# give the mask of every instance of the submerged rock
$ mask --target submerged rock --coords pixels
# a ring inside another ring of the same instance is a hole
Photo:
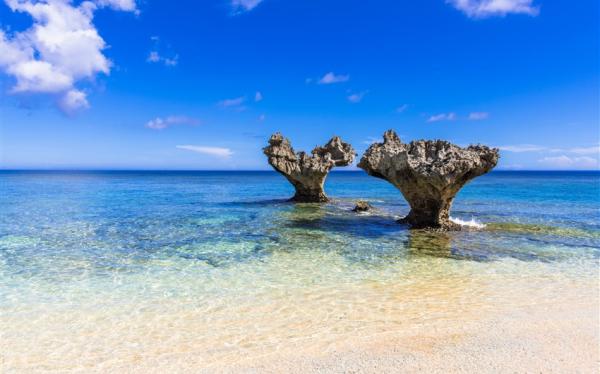
[[[352,211],[357,212],[364,212],[371,211],[373,208],[367,201],[359,200],[356,204]]]
[[[470,180],[488,172],[498,163],[499,150],[480,145],[463,148],[442,140],[415,141],[404,144],[393,130],[388,130],[384,135],[384,142],[371,145],[357,165],[371,175],[386,180],[398,188],[410,205],[411,209],[408,215],[400,221],[416,228],[460,229],[459,225],[450,221],[449,214],[453,199],[461,188]]]
[[[324,202],[329,201],[324,191],[325,178],[334,166],[346,166],[354,161],[356,153],[350,144],[341,141],[339,137],[335,136],[324,146],[314,148],[310,156],[304,152],[295,153],[288,139],[284,137],[279,133],[274,133],[269,140],[269,145],[262,150],[267,157],[269,164],[280,173],[294,186],[296,191],[292,200],[298,202]]]

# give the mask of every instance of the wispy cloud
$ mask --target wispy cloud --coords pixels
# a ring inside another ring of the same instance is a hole
[[[448,121],[452,121],[456,119],[456,115],[453,111],[449,113],[443,113],[435,115],[430,116],[426,121],[432,123],[430,122]]]
[[[586,147],[580,147],[572,148],[568,150],[569,152],[581,155],[592,154],[599,155],[600,153],[600,145],[596,145],[598,146]]]
[[[327,72],[323,77],[319,79],[318,83],[321,84],[330,84],[346,82],[349,80],[350,76],[348,75],[341,75],[343,74],[337,75],[332,72]]]
[[[219,102],[218,105],[224,108],[235,107],[239,107],[243,104],[244,104],[246,100],[246,96],[243,96],[239,97],[230,99],[226,99]]]
[[[582,169],[594,169],[598,168],[598,160],[591,157],[584,156],[578,157],[570,157],[566,155],[561,155],[559,156],[549,157],[545,157],[537,161],[540,162],[539,163],[548,167],[557,168]]]
[[[0,70],[15,79],[15,84],[9,92],[13,94],[41,94],[50,95],[58,101],[58,106],[65,114],[72,114],[82,109],[88,108],[87,94],[76,86],[78,82],[93,79],[99,74],[109,74],[112,64],[102,52],[107,46],[93,23],[94,12],[99,8],[106,7],[122,11],[137,12],[135,0],[96,0],[82,2],[75,5],[71,1],[57,0],[36,1],[32,0],[19,1],[5,1],[11,11],[27,14],[33,19],[32,25],[26,30],[8,35],[0,29]]]
[[[112,8],[116,10],[126,11],[133,12],[137,14],[139,13],[136,4],[136,0],[95,0],[98,5]]]
[[[468,119],[474,121],[487,119],[489,117],[489,113],[487,112],[471,112],[468,117]]]
[[[530,144],[522,144],[518,145],[507,145],[498,147],[500,150],[519,153],[526,152],[539,152],[562,153],[570,153],[578,155],[600,155],[600,145],[585,147],[559,148],[553,148],[545,146],[536,145]]]
[[[539,7],[534,5],[532,0],[447,0],[445,1],[457,9],[461,11],[471,18],[485,18],[495,16],[505,16],[509,14],[524,14],[532,16],[537,16],[539,13]]]
[[[358,103],[362,101],[362,100],[368,92],[369,91],[362,91],[362,92],[350,94],[351,95],[347,96],[347,100],[352,103]]]
[[[541,146],[529,144],[521,144],[519,145],[511,145],[499,146],[498,148],[503,151],[513,152],[517,153],[530,152],[535,152],[544,151],[548,148]]]
[[[176,148],[184,150],[190,151],[215,157],[220,158],[226,159],[232,156],[233,152],[229,148],[215,147],[208,146],[186,145],[177,145]]]
[[[251,10],[257,7],[263,0],[232,0],[231,3],[233,10],[235,14],[246,12]]]
[[[364,144],[369,145],[370,145],[378,142],[382,140],[380,138],[369,136],[371,137],[367,137],[367,139],[361,142]]]
[[[189,125],[193,126],[201,124],[199,120],[191,117],[185,116],[169,116],[165,118],[157,117],[149,121],[145,125],[145,127],[155,130],[162,130],[175,125]]]
[[[255,94],[254,99],[255,102],[259,102],[263,100],[263,96],[261,92],[259,91],[258,90]]]
[[[409,104],[403,104],[401,105],[396,108],[396,112],[398,113],[402,113],[407,110],[409,106],[407,105]]]
[[[261,122],[265,120],[266,119],[266,115],[265,114],[261,114],[260,116],[259,114],[258,121],[260,121]]]

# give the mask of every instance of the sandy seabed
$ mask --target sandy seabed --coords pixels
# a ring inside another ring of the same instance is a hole
[[[585,271],[558,270],[551,264],[511,261],[490,271],[490,263],[461,262],[424,277],[424,270],[444,264],[446,260],[427,259],[414,261],[414,266],[369,281],[369,274],[342,282],[340,276],[316,264],[303,268],[301,260],[296,257],[275,262],[250,284],[262,292],[227,295],[196,303],[187,295],[172,295],[126,300],[119,295],[114,303],[101,295],[86,303],[72,301],[61,306],[40,304],[30,309],[22,307],[0,316],[1,332],[0,373],[70,372],[135,373],[211,373],[215,372],[282,373],[389,373],[406,372],[449,373],[597,373],[599,368],[599,304],[597,262],[587,263]],[[275,278],[286,287],[261,288],[261,279],[272,286]],[[309,287],[306,279],[297,279],[297,274],[312,274],[314,285]],[[231,280],[238,281],[242,276],[233,269]],[[182,291],[196,286],[183,282]],[[232,290],[233,285],[222,283],[219,287]]]

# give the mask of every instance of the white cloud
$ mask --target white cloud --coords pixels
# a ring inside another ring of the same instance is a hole
[[[249,11],[253,9],[259,5],[263,0],[232,0],[231,5],[235,13],[240,13]]]
[[[583,169],[596,169],[598,166],[598,160],[591,157],[584,156],[580,157],[571,157],[564,155],[553,157],[545,157],[537,161],[547,167],[556,168]]]
[[[505,16],[508,14],[527,14],[525,15],[535,16],[539,14],[539,7],[533,5],[533,0],[446,0],[446,2],[450,4],[467,15],[469,18],[485,18],[493,16]]]
[[[367,139],[362,142],[363,144],[370,145],[378,142],[382,140],[381,139],[376,137],[367,137]]]
[[[569,152],[582,155],[591,154],[599,155],[600,153],[600,145],[596,145],[598,146],[586,147],[578,147],[569,149],[568,152]]]
[[[543,151],[547,149],[546,147],[536,145],[528,144],[522,144],[518,145],[513,145],[499,146],[498,148],[503,151],[513,152],[517,153],[530,152],[536,152]]]
[[[47,0],[43,1],[25,0],[4,0],[13,12],[25,13],[32,17],[33,23],[29,29],[9,35],[0,29],[0,69],[6,74],[14,78],[15,82],[10,92],[14,94],[42,93],[54,95],[61,110],[68,114],[78,109],[88,108],[89,104],[84,93],[75,84],[84,80],[93,80],[97,74],[109,74],[112,63],[101,53],[107,46],[92,23],[94,11],[100,7],[109,7],[117,10],[137,11],[134,0],[107,0],[85,1],[76,6],[69,0]]]
[[[468,119],[471,120],[483,120],[488,118],[489,117],[489,113],[487,112],[471,112],[469,115]]]
[[[364,92],[354,93],[352,94],[347,97],[348,101],[352,103],[357,103],[361,102],[364,97],[368,92],[369,91],[362,91]]]
[[[538,152],[545,151],[553,153],[570,153],[580,155],[600,155],[600,145],[585,147],[561,148],[552,148],[544,146],[529,144],[521,144],[519,145],[512,145],[500,146],[498,147],[500,150],[519,153],[524,152]]]
[[[260,116],[259,114],[258,120],[261,122],[265,120],[266,119],[266,115],[265,114],[261,114]]]
[[[337,75],[332,72],[328,72],[317,82],[320,84],[329,84],[345,82],[349,80],[349,75]]]
[[[246,101],[246,97],[244,96],[243,96],[231,99],[226,99],[219,102],[218,105],[225,108],[232,107],[239,107]]]
[[[212,156],[225,159],[231,157],[233,153],[229,148],[215,147],[202,146],[190,145],[177,145],[176,148],[190,151],[198,153]]]
[[[96,3],[100,6],[110,7],[116,10],[134,12],[137,14],[138,12],[135,0],[96,0]]]
[[[448,113],[443,113],[435,115],[430,116],[427,120],[427,122],[449,121],[452,121],[456,119],[456,114],[452,112]]]
[[[408,104],[404,104],[400,105],[400,106],[396,108],[396,112],[398,113],[402,113],[408,108]]]
[[[172,57],[166,57],[162,56],[156,51],[151,51],[146,61],[150,63],[162,63],[166,66],[176,66],[178,63],[179,56],[177,54]]]
[[[153,36],[150,38],[153,43],[153,50],[149,54],[146,60],[149,63],[161,63],[167,66],[176,66],[178,63],[179,55],[175,54],[170,57],[166,57],[158,52],[159,48],[160,38],[157,36]]]
[[[263,96],[261,92],[259,91],[258,90],[255,94],[254,100],[255,102],[259,102],[263,100]]]
[[[58,102],[59,107],[66,115],[71,115],[75,114],[78,110],[81,110],[89,108],[89,104],[87,100],[86,95],[84,92],[74,89],[72,89],[62,96]]]
[[[151,51],[148,56],[146,61],[148,62],[152,62],[157,63],[155,62],[160,62],[161,58],[157,51]]]
[[[169,116],[165,118],[157,117],[149,121],[145,125],[145,127],[156,130],[162,130],[175,125],[189,125],[193,126],[201,124],[199,120],[191,117],[185,116]]]

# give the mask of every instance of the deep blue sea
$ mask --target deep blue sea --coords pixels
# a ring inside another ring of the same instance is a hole
[[[126,367],[130,355],[175,354],[163,346],[165,340],[179,354],[190,346],[203,352],[208,363],[246,352],[271,349],[290,343],[303,344],[305,337],[321,337],[324,345],[332,335],[363,331],[378,331],[396,318],[424,323],[451,316],[427,311],[434,305],[449,305],[447,313],[459,315],[478,308],[490,308],[503,297],[502,288],[521,281],[544,302],[550,279],[595,279],[600,251],[600,172],[493,172],[471,182],[457,196],[450,215],[455,219],[486,227],[449,233],[411,231],[394,221],[408,213],[408,205],[394,186],[360,172],[332,172],[324,188],[333,201],[324,205],[288,203],[294,189],[276,172],[43,171],[0,171],[0,332],[13,349],[4,358],[9,368],[34,369],[47,365],[64,369],[89,368],[108,362]],[[372,214],[355,214],[350,210],[358,199],[369,201],[376,209]],[[300,332],[281,328],[291,321],[304,321]],[[372,308],[379,308],[388,319],[374,318]],[[216,351],[205,348],[214,345],[227,347]],[[427,310],[419,301],[428,299]],[[572,300],[584,296],[572,292]]]

